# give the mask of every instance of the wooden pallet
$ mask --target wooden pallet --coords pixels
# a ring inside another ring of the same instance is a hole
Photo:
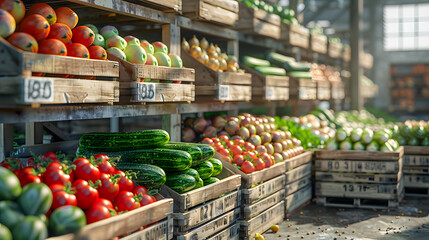
[[[57,237],[48,238],[51,240],[61,240],[84,239],[93,240],[108,239],[112,239],[118,236],[129,234],[139,229],[140,227],[145,226],[164,219],[173,212],[173,199],[169,198],[164,198],[159,194],[155,197],[159,200],[157,202],[150,204],[129,212],[84,226],[80,231],[75,234],[69,234]]]
[[[237,223],[233,225],[209,238],[206,240],[239,240],[239,236],[240,224]]]
[[[317,83],[317,99],[320,100],[330,100],[331,96],[331,86],[330,82],[325,79],[325,81],[316,81]]]
[[[355,208],[376,209],[385,209],[398,208],[400,201],[396,200],[380,199],[355,198],[332,197],[317,196],[317,201],[316,199],[317,204],[326,207],[349,208]]]
[[[306,176],[305,176],[293,182],[291,182],[285,185],[285,193],[287,196],[292,194],[297,191],[309,185],[311,185],[312,181],[312,177],[311,174]]]
[[[269,208],[284,200],[286,196],[285,194],[285,190],[283,189],[281,190],[276,192],[272,194],[267,197],[263,198],[256,202],[252,204],[244,204],[242,207],[242,215],[241,215],[244,220],[249,220]]]
[[[223,168],[222,172],[217,176],[220,180],[219,182],[215,183],[181,194],[179,194],[173,190],[166,186],[161,187],[160,192],[163,196],[170,197],[174,199],[174,213],[183,213],[193,207],[198,206],[198,205],[220,197],[224,194],[237,190],[241,184],[241,179],[240,175],[235,174],[226,168]]]
[[[315,159],[340,160],[374,160],[378,161],[381,160],[385,161],[394,160],[398,161],[404,155],[404,149],[401,145],[397,150],[392,152],[372,151],[345,150],[319,150],[315,151]]]
[[[284,174],[279,176],[258,185],[254,187],[246,189],[241,189],[242,197],[242,202],[245,204],[251,204],[278,191],[279,191],[284,188],[285,182],[285,178]]]
[[[188,68],[181,68],[135,64],[130,63],[119,58],[109,53],[107,57],[120,63],[120,103],[135,103],[158,102],[190,102],[195,100],[195,88],[194,84],[195,78],[195,70]],[[172,81],[181,81],[181,84],[170,82]],[[151,79],[150,82],[144,82],[144,79]]]
[[[261,74],[253,69],[248,67],[243,64],[239,66],[248,73],[252,74],[252,100],[277,101],[285,101],[289,100],[289,76],[281,76],[265,75]]]
[[[305,186],[307,187],[301,189],[294,193],[287,196],[285,200],[285,211],[287,215],[291,214],[292,213],[297,209],[309,202],[312,198],[312,185]]]
[[[225,213],[233,210],[236,208],[240,207],[241,199],[241,193],[238,191],[234,191],[222,197],[215,199],[204,204],[190,209],[184,213],[173,213],[173,217],[175,221],[175,226],[178,232],[185,232],[191,229],[199,226]]]
[[[241,209],[237,208],[232,211],[226,213],[207,223],[201,226],[191,230],[185,233],[177,233],[179,232],[173,233],[177,236],[175,239],[179,240],[183,240],[206,239],[221,232],[223,230],[236,223],[240,216],[240,210]]]
[[[316,82],[312,79],[296,78],[290,77],[290,98],[301,100],[316,100],[317,98],[317,86]]]
[[[267,13],[266,11],[259,9],[254,9],[247,6],[243,3],[239,3],[239,19],[237,29],[241,32],[246,34],[259,36],[264,37],[268,37],[276,39],[280,39],[280,26],[281,20],[279,16],[274,14]]]
[[[300,154],[299,155],[289,159],[285,160],[285,165],[286,171],[288,171],[296,168],[312,161],[312,157],[313,153],[314,152],[308,151],[305,152]]]
[[[246,73],[242,73],[224,72],[214,71],[194,58],[186,51],[182,49],[181,56],[185,66],[195,69],[196,82],[195,80],[196,102],[208,102],[219,101],[223,102],[228,101],[251,101],[251,81],[252,83],[251,75]]]
[[[315,180],[323,182],[348,182],[371,183],[396,183],[402,178],[402,173],[400,172],[396,174],[389,174],[369,173],[363,172],[365,173],[359,173],[337,172],[323,172],[315,171]]]
[[[398,173],[402,168],[402,159],[389,161],[359,160],[321,160],[315,159],[315,171],[329,171],[342,172],[365,173]],[[361,159],[365,159],[364,157]]]
[[[286,184],[288,184],[304,177],[311,174],[312,170],[312,164],[311,162],[304,165],[298,167],[292,170],[286,172],[285,175],[286,179],[285,177]]]
[[[408,186],[404,187],[405,196],[408,197],[428,198],[429,198],[429,187],[406,187]]]
[[[90,103],[105,103],[112,104],[119,101],[119,84],[116,80],[119,76],[119,62],[77,58],[71,57],[31,53],[22,51],[12,46],[4,39],[0,37],[0,59],[9,59],[0,62],[0,95],[1,105],[8,107],[12,107],[18,105],[63,104]]]
[[[139,4],[148,7],[160,10],[166,12],[179,12],[179,14],[182,10],[182,0],[125,0],[127,1]]]
[[[315,34],[316,33],[311,33],[310,36],[310,46],[312,51],[318,53],[322,54],[326,54],[327,52],[327,45],[328,41],[327,40],[327,36],[323,35]]]
[[[240,227],[240,239],[249,240],[254,238],[255,233],[262,233],[268,230],[271,226],[280,222],[284,219],[285,214],[284,207],[286,202],[282,201],[275,205],[251,219],[247,221],[240,221],[241,226]]]
[[[331,99],[338,100],[340,100],[345,98],[345,92],[344,83],[342,82],[331,82]]]
[[[329,42],[328,45],[328,56],[332,58],[340,58],[342,57],[343,45],[341,43],[333,42]]]
[[[404,177],[404,186],[406,187],[425,188],[429,188],[429,175],[427,174],[405,174]]]
[[[136,232],[125,237],[121,238],[121,240],[171,240],[173,237],[173,218],[170,218],[159,222],[144,229]]]
[[[299,47],[304,49],[308,49],[309,45],[309,40],[310,34],[308,29],[300,25],[296,24],[288,24],[281,22],[281,40],[284,40],[286,45],[291,46]]]
[[[239,7],[238,2],[229,0],[183,0],[182,13],[183,15],[194,20],[199,20],[222,25],[226,26],[233,27],[237,26],[239,15]]]

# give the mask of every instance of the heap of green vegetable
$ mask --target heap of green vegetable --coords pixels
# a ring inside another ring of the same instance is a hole
[[[413,121],[408,121],[392,127],[393,134],[393,138],[398,141],[399,145],[420,146],[429,146],[429,122],[419,121],[421,122]]]
[[[276,4],[272,5],[265,2],[261,0],[236,0],[239,2],[243,3],[249,7],[257,9],[261,9],[269,13],[278,15],[284,23],[290,24],[294,23],[295,24],[299,24],[299,23],[295,17],[295,13],[293,9],[284,8]]]

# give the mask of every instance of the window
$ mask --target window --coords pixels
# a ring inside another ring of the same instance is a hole
[[[409,50],[414,50],[429,49],[429,4],[405,4],[403,5],[386,5],[384,8],[384,49],[388,51]]]

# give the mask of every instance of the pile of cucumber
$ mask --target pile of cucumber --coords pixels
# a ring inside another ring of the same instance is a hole
[[[112,157],[119,157],[120,159],[116,166],[120,170],[131,170],[136,173],[136,177],[135,182],[149,189],[158,189],[165,184],[172,189],[179,193],[183,193],[198,188],[220,181],[216,176],[222,172],[223,167],[221,161],[213,158],[215,151],[211,146],[203,144],[174,142],[169,142],[169,136],[166,131],[157,129],[133,132],[111,133],[92,133],[83,135],[80,139],[76,156],[89,158],[97,154],[102,153]]]

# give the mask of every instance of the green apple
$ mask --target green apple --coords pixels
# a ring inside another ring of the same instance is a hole
[[[137,38],[133,36],[130,35],[125,37],[124,38],[129,46],[131,44],[140,45],[140,40]]]
[[[152,44],[154,48],[154,52],[156,53],[157,52],[162,52],[166,54],[168,54],[168,48],[164,43],[157,41],[159,42],[155,42]]]
[[[152,54],[153,56],[154,52],[154,48],[148,41],[144,40],[143,39],[140,43],[141,47],[143,47],[145,50],[147,54]]]
[[[106,50],[109,54],[115,55],[117,57],[122,59],[123,60],[127,60],[127,58],[124,52],[118,48],[114,47],[112,47]]]
[[[113,26],[108,25],[104,26],[104,27],[100,29],[99,33],[102,34],[105,39],[109,39],[111,37],[117,35],[115,36],[119,35],[119,32],[117,28]]]
[[[154,55],[155,59],[156,58],[159,65],[160,66],[164,66],[171,67],[171,61],[170,57],[166,54],[162,52],[155,52]]]
[[[127,46],[127,43],[125,39],[120,36],[116,35],[111,37],[106,40],[106,46],[107,48],[116,47],[120,49],[120,50],[124,50]]]
[[[124,52],[126,56],[127,61],[137,64],[145,64],[146,62],[147,55],[144,49],[139,45],[134,44],[130,44],[125,48]]]
[[[104,37],[100,34],[95,34],[95,36],[94,40],[93,45],[96,45],[101,47],[106,48],[105,41]]]
[[[168,55],[171,60],[171,67],[176,67],[181,68],[183,67],[183,63],[181,58],[177,55],[175,54],[171,54],[172,53],[168,54]]]
[[[147,54],[147,60],[145,64],[147,65],[151,65],[158,66],[158,62],[156,58],[151,54]]]

